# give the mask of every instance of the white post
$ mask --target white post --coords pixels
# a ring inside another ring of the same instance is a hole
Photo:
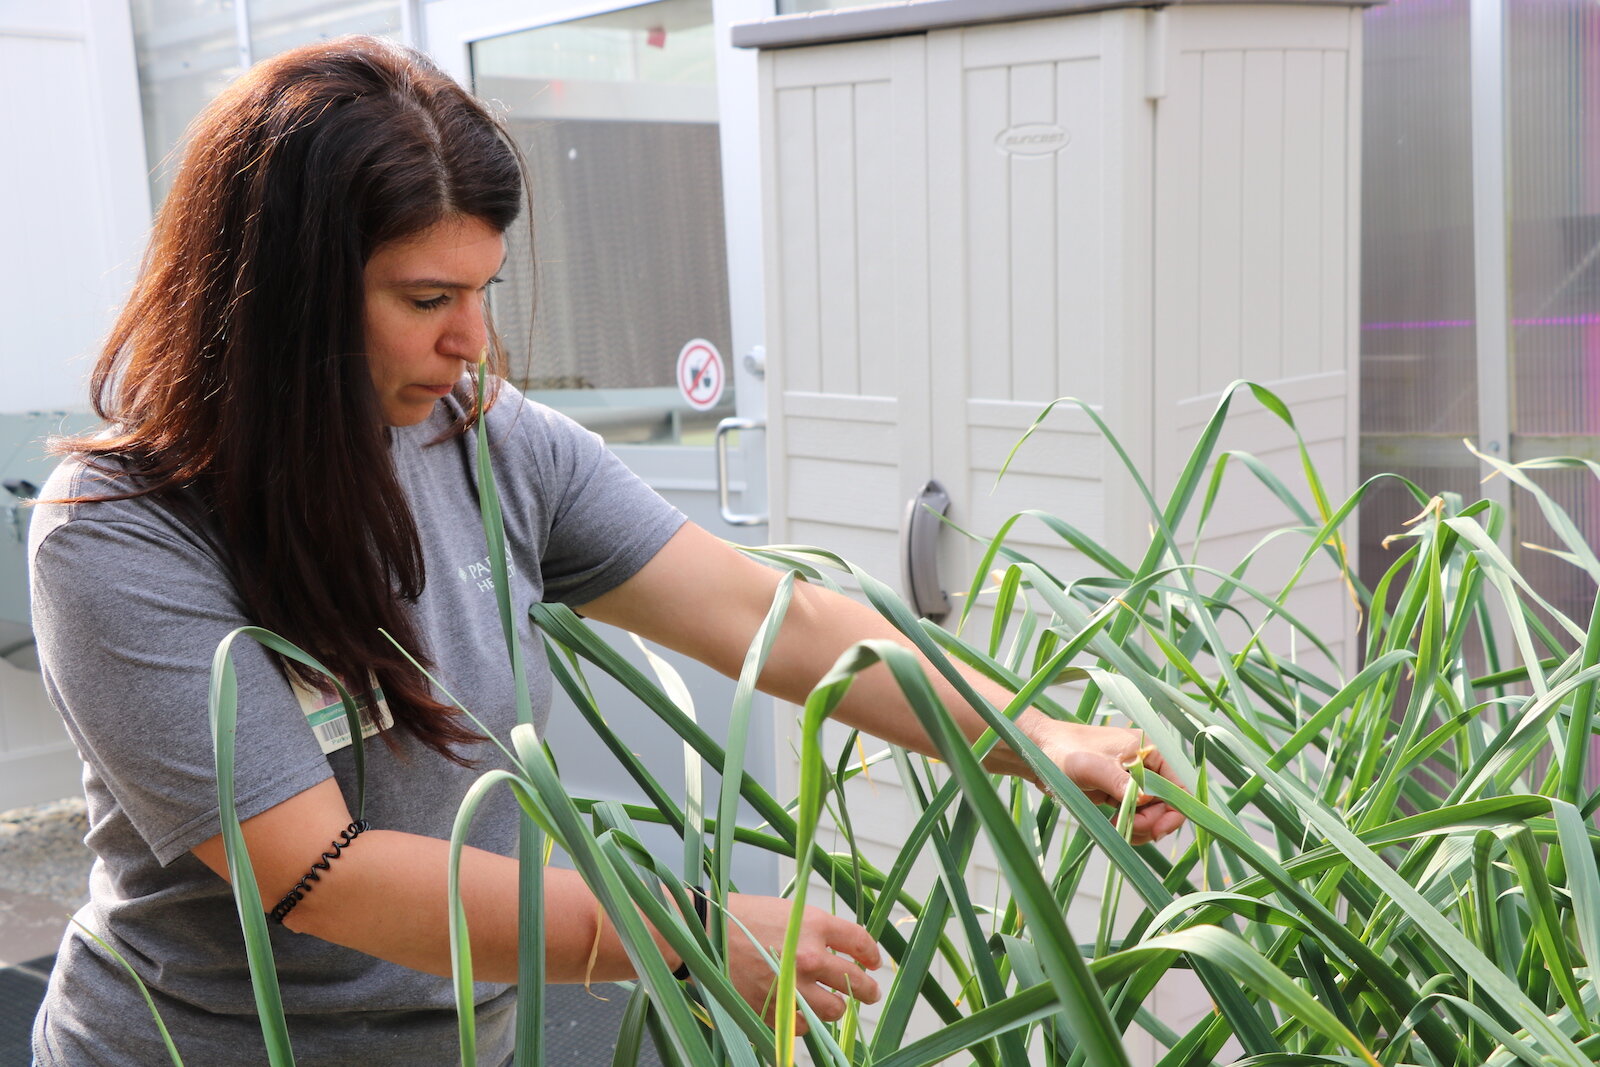
[[[1470,55],[1476,345],[1478,400],[1478,447],[1488,455],[1510,459],[1513,384],[1511,375],[1508,268],[1508,219],[1505,94],[1505,11],[1501,0],[1472,0],[1470,11]],[[1510,485],[1503,477],[1484,484],[1483,493],[1509,508]]]

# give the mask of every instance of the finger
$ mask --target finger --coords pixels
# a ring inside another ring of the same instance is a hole
[[[1176,769],[1158,750],[1151,749],[1147,754],[1144,760],[1145,766],[1162,777],[1179,785],[1184,785],[1177,776]]]
[[[1169,808],[1167,812],[1162,815],[1158,816],[1157,823],[1154,831],[1157,837],[1165,836],[1181,827],[1186,820],[1186,816],[1176,809]]]
[[[1106,797],[1107,801],[1114,804],[1120,803],[1132,777],[1114,758],[1096,753],[1081,751],[1069,756],[1063,769],[1072,780],[1087,794],[1098,792]]]
[[[1134,844],[1143,844],[1155,839],[1154,831],[1156,826],[1158,813],[1154,803],[1135,810],[1131,838]]]
[[[1186,788],[1177,775],[1176,769],[1153,745],[1146,745],[1138,751],[1145,770],[1155,773],[1182,788]],[[1142,808],[1156,801],[1156,795],[1141,791],[1137,801],[1138,806]],[[1141,731],[1140,738],[1144,737]]]
[[[877,983],[864,969],[849,957],[836,954],[823,948],[810,948],[802,947],[795,958],[796,988],[803,989],[812,984],[821,984],[870,1003],[876,1001],[878,994]]]
[[[866,969],[877,969],[881,964],[881,949],[864,927],[845,919],[820,913],[831,920],[825,930],[825,941],[828,948],[835,952],[846,953]]]
[[[1135,845],[1146,844],[1153,840],[1152,834],[1153,820],[1148,816],[1136,811],[1133,819],[1133,823],[1128,836],[1131,843]]]
[[[803,998],[818,1018],[826,1022],[835,1022],[844,1017],[847,1009],[847,1003],[843,997],[815,983],[807,983],[800,991]]]
[[[1163,837],[1180,827],[1185,820],[1182,814],[1163,802],[1154,802],[1136,810],[1133,832],[1134,843],[1143,843]]]
[[[829,954],[832,962],[819,967],[815,975],[815,980],[845,995],[867,1003],[875,1003],[880,997],[879,983],[855,962],[846,957]]]

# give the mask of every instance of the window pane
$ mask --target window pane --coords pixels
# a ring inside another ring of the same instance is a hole
[[[401,30],[399,0],[349,0],[331,3],[326,0],[249,0],[252,57],[257,60],[315,41],[352,33],[398,37]]]
[[[234,0],[132,0],[131,10],[143,108],[147,158],[152,161],[152,200],[158,205],[170,187],[172,158],[190,121],[240,72],[238,26]],[[312,41],[349,33],[396,36],[400,31],[400,0],[249,0],[252,58],[259,60]]]
[[[532,255],[525,226],[514,227],[503,284],[495,292],[495,320],[513,358],[513,376],[525,389],[604,435],[610,442],[707,443],[718,419],[732,413],[731,393],[710,411],[697,412],[678,395],[677,360],[690,340],[709,339],[728,361],[731,344],[711,3],[707,0],[671,0],[478,42],[472,54],[476,92],[508,108],[507,124],[527,157],[534,210]]]
[[[152,167],[151,185],[154,203],[163,199],[171,180],[171,155],[178,146],[189,121],[240,71],[233,0],[134,0],[131,9],[142,102],[147,157]]]

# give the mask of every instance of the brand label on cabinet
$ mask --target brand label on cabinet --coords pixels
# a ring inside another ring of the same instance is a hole
[[[997,149],[1010,154],[1025,156],[1043,156],[1055,154],[1064,148],[1070,141],[1069,131],[1054,124],[1035,123],[1012,126],[1000,132],[995,141]]]

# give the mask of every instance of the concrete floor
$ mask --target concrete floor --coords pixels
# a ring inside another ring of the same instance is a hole
[[[87,826],[81,799],[69,799],[29,808],[0,812],[0,1065],[27,1064],[31,1060],[29,1039],[33,1017],[43,996],[54,956],[71,914],[87,899],[87,875],[93,858],[81,841]]]
[[[87,877],[93,857],[81,841],[87,828],[82,799],[69,799],[29,808],[0,812],[0,966],[8,966],[54,953],[70,916],[87,900]]]

